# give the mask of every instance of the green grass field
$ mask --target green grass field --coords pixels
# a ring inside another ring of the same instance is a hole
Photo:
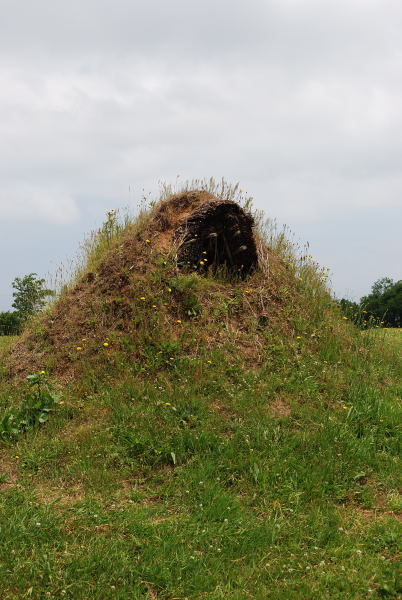
[[[361,332],[342,316],[325,289],[326,276],[304,257],[295,265],[281,236],[275,251],[283,257],[276,260],[271,249],[268,273],[263,266],[245,282],[181,273],[152,247],[152,234],[145,230],[136,248],[119,242],[119,252],[128,247],[130,262],[140,254],[141,265],[152,265],[139,277],[127,268],[124,278],[102,279],[93,272],[115,275],[117,263],[92,263],[89,277],[80,280],[77,299],[62,295],[49,322],[47,315],[33,323],[23,351],[9,355],[10,339],[0,339],[0,600],[32,599],[109,600],[359,600],[401,597],[400,563],[402,494],[401,488],[402,331]],[[41,374],[24,384],[15,367],[29,369],[33,363]],[[47,394],[46,381],[60,392],[56,406]]]
[[[114,387],[90,384],[63,390],[63,402],[45,427],[1,447],[0,587],[2,599],[29,598],[118,599],[229,598],[340,598],[397,597],[401,498],[398,488],[400,446],[396,434],[400,421],[400,381],[396,364],[388,368],[379,362],[365,373],[356,364],[347,368],[324,358],[318,363],[302,351],[296,365],[287,364],[285,352],[275,350],[258,376],[243,371],[240,367],[230,373],[217,355],[192,366],[180,355],[167,370],[148,382],[127,378]],[[386,387],[373,383],[378,376],[388,378]],[[396,332],[385,332],[386,338],[401,341]]]
[[[402,329],[398,328],[394,329],[390,328],[388,329],[373,330],[374,334],[375,335],[386,343],[392,346],[397,350],[402,351]]]
[[[13,336],[0,336],[0,353],[5,350],[12,345],[12,344],[17,338]]]

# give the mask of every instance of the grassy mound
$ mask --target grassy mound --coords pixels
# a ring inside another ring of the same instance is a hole
[[[397,578],[401,499],[398,489],[400,445],[401,345],[384,343],[379,332],[362,334],[340,315],[325,286],[326,275],[307,254],[297,254],[292,244],[260,224],[255,236],[259,267],[245,280],[235,280],[226,273],[183,272],[176,267],[179,242],[174,235],[185,218],[213,199],[236,200],[235,189],[209,189],[168,196],[133,223],[119,224],[113,212],[89,250],[86,265],[76,281],[0,360],[3,364],[1,407],[8,412],[29,397],[18,382],[21,376],[42,369],[43,384],[49,378],[63,395],[44,426],[36,423],[17,435],[3,438],[0,462],[0,589],[2,598],[141,599],[345,598],[396,597],[401,590]]]

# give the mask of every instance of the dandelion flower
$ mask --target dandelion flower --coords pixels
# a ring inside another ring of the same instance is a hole
[[[204,251],[201,253],[205,255],[208,253],[205,251]]]
[[[15,458],[18,459],[21,457],[18,455],[16,455]]]
[[[208,365],[209,364],[212,364],[212,361],[211,360],[207,360]]]
[[[168,292],[172,292],[172,290],[169,286],[167,289]]]
[[[108,347],[109,345],[109,343],[108,342],[104,342],[103,345],[104,347]]]
[[[199,264],[202,265],[204,265],[204,261],[202,259]]]
[[[145,301],[146,298],[142,296],[141,298],[140,296],[140,300]]]
[[[82,347],[81,346],[77,346],[76,349],[77,351],[81,351],[82,349]]]
[[[296,336],[296,339],[302,339],[301,336]]]
[[[39,372],[41,373],[39,374],[43,374],[41,375],[45,374],[45,370],[43,370]]]
[[[342,316],[343,320],[348,320],[348,317],[344,316],[343,317]]]
[[[182,322],[179,318],[176,322],[179,324],[183,323]]]
[[[171,403],[169,402],[165,402],[166,407],[167,406],[171,406]]]
[[[153,304],[152,307],[153,308],[157,308],[157,305]]]
[[[150,243],[150,240],[148,239],[146,239],[146,243]]]

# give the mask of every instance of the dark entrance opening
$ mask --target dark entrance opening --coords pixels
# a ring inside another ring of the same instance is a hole
[[[214,201],[204,204],[193,212],[177,231],[178,238],[184,238],[178,252],[178,263],[180,268],[204,272],[210,268],[215,271],[220,267],[224,266],[230,274],[244,278],[256,267],[258,262],[256,246],[253,234],[254,221],[252,216],[235,203],[230,201]]]

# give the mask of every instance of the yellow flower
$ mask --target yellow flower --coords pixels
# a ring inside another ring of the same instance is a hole
[[[171,403],[169,402],[165,402],[166,407],[167,406],[171,406]]]
[[[82,349],[82,347],[81,346],[77,346],[76,349],[77,351],[81,351]]]
[[[157,305],[153,304],[152,307],[153,308],[157,308]]]
[[[45,374],[45,370],[41,370],[43,371],[40,371],[40,374]]]
[[[201,253],[205,255],[208,253],[205,251],[204,251]]]
[[[303,281],[303,278],[302,277],[298,277],[299,282],[300,281]]]
[[[343,456],[342,455],[341,453],[337,453],[338,458],[339,456]]]
[[[144,301],[146,298],[144,297],[140,297],[140,300]]]
[[[150,240],[148,239],[146,239],[146,243],[150,243]]]
[[[179,324],[183,323],[182,322],[179,318],[176,322]]]
[[[296,339],[302,339],[302,337],[300,336],[296,336]]]
[[[172,357],[169,358],[170,361],[174,361],[174,358]]]
[[[345,316],[341,317],[345,320],[348,320],[348,317]]]
[[[170,287],[168,288],[167,289],[168,292],[172,292],[172,290]]]
[[[344,405],[341,407],[345,410],[349,409],[348,408],[348,406]]]
[[[210,360],[207,361],[208,364],[212,364],[212,361]]]
[[[202,259],[199,264],[202,265],[204,265],[204,261]]]
[[[15,458],[18,459],[21,457],[18,455],[16,455]]]
[[[109,343],[108,342],[104,342],[103,345],[104,347],[108,347],[109,345]]]

